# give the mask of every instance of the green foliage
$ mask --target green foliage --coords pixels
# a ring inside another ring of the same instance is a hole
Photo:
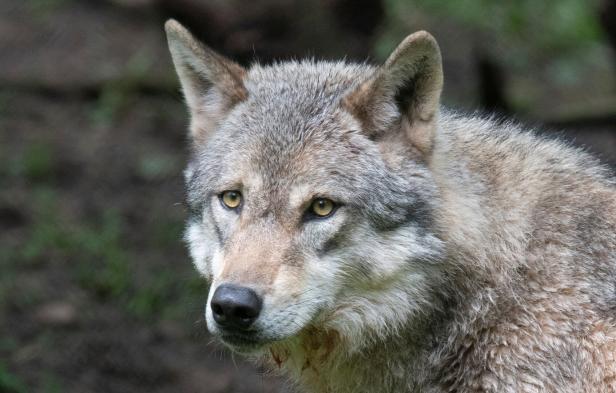
[[[173,276],[164,272],[157,276],[144,286],[140,287],[131,298],[128,304],[128,308],[139,317],[147,318],[159,315],[166,305],[166,301],[169,295],[169,290],[173,285]]]
[[[14,350],[18,348],[18,344],[14,337],[0,337],[0,351],[5,352],[9,352]]]
[[[35,212],[34,219],[29,236],[21,247],[21,258],[25,263],[37,264],[50,255],[56,255],[64,259],[75,260],[78,281],[86,288],[93,291],[103,297],[118,297],[125,293],[129,287],[131,276],[129,260],[121,241],[122,237],[122,219],[118,213],[112,210],[105,213],[96,224],[72,224],[59,214],[57,197],[54,191],[48,188],[40,187],[35,190],[34,201]]]
[[[6,150],[7,148],[0,145],[0,182],[6,181],[16,177],[20,177],[28,181],[40,183],[47,183],[54,175],[56,169],[57,159],[50,143],[40,140],[39,141],[28,144],[18,157],[11,157],[10,152]]]
[[[48,373],[46,373],[43,378],[43,391],[46,393],[60,393],[64,391],[61,384],[58,379],[57,377],[52,374]]]
[[[115,210],[108,210],[104,215],[100,223],[92,227],[83,226],[68,236],[72,243],[72,247],[82,259],[78,263],[78,276],[80,284],[85,288],[93,291],[102,298],[121,298],[129,291],[131,283],[130,259],[126,252],[121,240],[123,236],[122,229],[122,218]]]
[[[9,88],[4,88],[0,93],[0,118],[6,116],[9,112],[11,108],[10,107],[11,102],[13,98],[14,92],[8,89]]]
[[[127,107],[133,98],[133,96],[130,87],[126,86],[121,83],[114,83],[110,82],[104,85],[96,102],[91,112],[91,118],[93,123],[99,126],[111,126],[115,121],[122,110]]]
[[[116,301],[132,314],[141,318],[156,318],[168,316],[179,316],[197,299],[201,299],[206,290],[202,279],[195,274],[190,278],[183,278],[172,270],[145,272],[138,273],[132,263],[136,258],[125,243],[126,233],[124,218],[118,211],[108,210],[101,216],[89,222],[74,223],[62,216],[59,209],[60,201],[56,193],[48,187],[38,186],[33,194],[34,218],[29,235],[20,247],[20,253],[11,259],[23,265],[38,265],[52,258],[70,263],[75,277],[75,282],[101,300]],[[150,249],[163,249],[180,241],[183,222],[167,219],[156,221],[146,229]],[[7,280],[0,281],[0,293],[11,291],[10,275],[6,274]],[[23,296],[19,298],[21,302],[28,300]],[[6,271],[12,271],[8,265]]]
[[[95,125],[108,127],[114,123],[122,112],[130,108],[131,104],[138,99],[139,89],[147,85],[147,80],[152,67],[155,62],[151,54],[144,49],[133,54],[126,64],[120,78],[106,82],[102,87],[97,101],[91,111],[90,116],[92,121]],[[174,85],[163,79],[159,84],[167,88]]]
[[[75,0],[28,0],[24,2],[34,14],[38,17],[44,17],[48,15],[52,12],[70,3]]]
[[[397,18],[412,14],[417,11],[424,12],[433,16],[449,18],[469,27],[475,28],[515,46],[508,48],[514,51],[525,50],[540,52],[544,54],[556,54],[560,56],[574,52],[581,47],[595,43],[602,38],[597,16],[597,1],[557,0],[534,1],[530,0],[506,1],[476,0],[417,0],[410,2],[403,0],[386,0],[386,5],[391,21],[394,25],[401,22]]]
[[[137,174],[143,179],[152,181],[159,180],[170,177],[177,173],[179,169],[179,165],[176,159],[168,155],[159,152],[152,154],[148,154],[141,157],[138,163],[137,170]]]
[[[34,190],[33,200],[35,211],[35,222],[31,227],[31,231],[30,235],[20,249],[22,259],[31,264],[36,264],[48,249],[52,248],[65,249],[69,247],[69,241],[59,226],[62,222],[57,220],[55,207],[56,197],[55,192],[51,189],[44,187],[40,187]]]
[[[6,368],[5,364],[0,362],[0,392],[13,393],[26,393],[28,390],[25,385],[18,377],[13,374]]]
[[[42,144],[32,144],[27,150],[24,157],[24,173],[27,178],[34,180],[43,179],[51,175],[52,170],[52,153],[48,145]]]

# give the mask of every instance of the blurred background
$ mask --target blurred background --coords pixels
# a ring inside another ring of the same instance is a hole
[[[596,0],[493,1],[485,0],[254,0],[0,0],[0,392],[288,392],[283,381],[226,353],[208,338],[202,315],[207,288],[193,270],[181,239],[185,216],[181,172],[186,158],[185,139],[187,119],[161,26],[166,18],[175,17],[216,50],[243,63],[310,56],[317,58],[382,61],[406,34],[425,28],[436,36],[443,50],[446,81],[444,104],[462,111],[495,111],[584,146],[600,155],[607,165],[616,165],[616,2]]]

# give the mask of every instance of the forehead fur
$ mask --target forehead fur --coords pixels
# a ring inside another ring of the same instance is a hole
[[[294,155],[297,148],[305,149],[310,143],[321,144],[334,137],[350,125],[345,123],[340,108],[340,103],[343,96],[371,74],[373,69],[364,65],[351,65],[340,62],[321,62],[304,61],[279,63],[269,66],[252,66],[245,80],[245,85],[248,92],[248,99],[243,102],[231,113],[223,127],[228,134],[233,134],[233,129],[242,129],[237,137],[250,139],[250,143],[260,142],[260,149],[262,153],[268,152],[277,157],[282,151]]]
[[[207,146],[200,146],[201,150],[211,152],[208,161],[222,159],[212,155],[224,155],[226,162],[232,161],[237,165],[244,161],[243,171],[261,172],[266,171],[270,177],[280,171],[287,171],[290,163],[300,164],[301,155],[314,158],[329,151],[344,155],[342,149],[349,146],[350,131],[358,131],[351,117],[341,110],[340,101],[345,94],[371,75],[374,69],[365,65],[355,65],[338,62],[324,62],[302,61],[280,63],[268,66],[255,65],[248,72],[244,82],[248,93],[247,98],[233,109],[215,132]]]
[[[295,109],[306,114],[319,112],[337,104],[343,93],[356,86],[374,72],[374,68],[364,64],[349,64],[342,62],[335,62],[303,60],[299,61],[284,62],[266,66],[254,65],[249,71],[245,80],[245,85],[253,102],[257,102],[261,105],[279,108],[281,104],[284,108]]]

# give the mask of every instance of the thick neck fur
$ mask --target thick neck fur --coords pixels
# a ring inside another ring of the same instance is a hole
[[[603,172],[590,157],[553,141],[542,141],[509,125],[497,125],[489,120],[457,117],[446,113],[442,116],[429,166],[439,189],[441,204],[436,217],[447,252],[439,284],[429,296],[431,306],[424,313],[405,322],[403,328],[396,333],[367,340],[360,347],[341,338],[335,331],[323,331],[316,327],[309,328],[292,342],[274,345],[267,356],[274,369],[284,369],[303,390],[313,392],[406,392],[455,391],[462,386],[462,379],[471,379],[462,363],[468,360],[481,331],[495,325],[509,309],[507,303],[526,300],[524,282],[534,273],[552,269],[547,260],[534,254],[534,248],[546,231],[559,230],[570,240],[575,238],[574,228],[556,228],[537,214],[537,209],[567,209],[567,206],[550,206],[551,183],[565,181],[573,187],[602,187],[613,196]],[[558,196],[554,204],[575,204],[581,195],[569,199]],[[571,272],[560,266],[557,273],[566,275]]]
[[[427,360],[427,348],[432,346],[433,328],[430,324],[435,322],[427,319],[417,320],[409,321],[413,328],[399,334],[379,338],[358,348],[352,343],[345,343],[336,332],[319,330],[315,328],[306,329],[295,342],[274,346],[270,351],[269,360],[275,371],[279,369],[287,373],[301,391],[312,392],[415,392],[420,386],[418,377],[423,373],[421,367]]]

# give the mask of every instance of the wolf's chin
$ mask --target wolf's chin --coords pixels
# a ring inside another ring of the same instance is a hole
[[[218,338],[224,345],[234,352],[244,355],[257,355],[262,352],[267,348],[268,342],[258,340],[248,339],[243,337],[232,335],[226,335],[218,337]]]
[[[223,344],[234,352],[244,355],[253,356],[257,356],[268,350],[271,345],[277,342],[284,340],[284,338],[274,338],[256,337],[233,334],[223,334],[218,336],[218,338]]]
[[[225,346],[233,352],[244,356],[253,357],[257,357],[267,350],[268,346],[267,344],[257,344],[259,343],[243,344],[231,343],[227,341],[221,340]]]

